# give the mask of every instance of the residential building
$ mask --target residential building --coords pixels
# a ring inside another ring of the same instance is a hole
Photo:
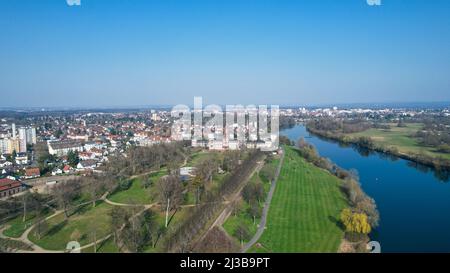
[[[93,170],[94,169],[97,167],[97,161],[93,160],[83,160],[78,163],[77,168],[78,169],[82,170],[89,169]]]
[[[36,128],[30,127],[25,129],[26,135],[26,143],[29,144],[36,144],[37,140],[36,135]]]
[[[71,151],[75,151],[82,152],[84,149],[82,142],[70,140],[72,141],[58,141],[48,142],[48,146],[49,152],[52,155],[62,156],[66,155]]]
[[[23,153],[27,151],[27,144],[26,133],[26,129],[24,128],[20,128],[18,129],[19,135],[19,152]]]
[[[27,153],[17,153],[15,160],[17,164],[21,165],[25,165],[28,164],[28,157]]]
[[[11,196],[20,192],[24,190],[26,188],[25,187],[20,181],[14,180],[7,178],[3,178],[5,179],[0,179],[0,198],[5,198]]]
[[[35,168],[37,167],[33,168],[27,168],[25,171],[25,178],[28,179],[40,177],[40,172],[39,168]]]

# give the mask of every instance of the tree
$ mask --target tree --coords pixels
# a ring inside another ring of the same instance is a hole
[[[216,171],[217,173],[218,166],[216,160],[213,159],[215,158],[210,157],[200,162],[196,167],[196,171],[205,181],[206,182],[212,182],[213,176]]]
[[[98,227],[96,222],[91,222],[89,225],[89,234],[90,238],[94,245],[94,253],[97,253],[97,239]]]
[[[240,154],[239,151],[226,151],[223,158],[222,165],[222,169],[228,172],[232,172],[236,167],[239,163]]]
[[[29,191],[26,191],[22,196],[22,198],[23,212],[22,222],[25,222],[26,220],[27,212],[27,208],[28,202],[30,199],[30,195]]]
[[[153,248],[156,246],[157,240],[161,231],[160,225],[158,223],[156,219],[157,217],[156,213],[150,210],[145,210],[147,211],[144,211],[142,216],[143,218],[143,224],[144,232],[146,235],[146,241],[152,242],[151,243]]]
[[[49,227],[47,221],[43,215],[39,216],[37,221],[36,224],[35,233],[39,241],[41,239],[42,235],[43,235],[48,231]]]
[[[59,127],[57,131],[55,131],[54,135],[56,138],[60,138],[64,133],[63,132]]]
[[[254,200],[252,201],[251,201],[249,205],[250,205],[248,209],[248,213],[252,216],[253,220],[253,224],[256,224],[256,218],[259,218],[261,215],[261,209],[259,205],[259,203]]]
[[[196,174],[192,180],[192,186],[195,188],[196,192],[196,204],[198,204],[200,199],[200,194],[201,190],[204,186],[204,179],[200,176],[202,175],[198,174],[197,175]]]
[[[79,158],[78,151],[74,151],[70,150],[67,155],[69,164],[70,166],[75,168],[78,164],[79,162]]]
[[[178,208],[182,200],[182,191],[183,189],[180,181],[178,177],[173,175],[168,175],[161,178],[158,184],[158,189],[159,193],[160,201],[163,207],[166,207],[166,220],[165,225],[167,228],[168,222],[168,217],[169,211]]]
[[[101,191],[102,187],[100,181],[93,179],[87,179],[84,184],[85,185],[84,190],[85,188],[85,191],[92,201],[92,206],[95,207],[96,203],[96,202],[102,193]]]
[[[113,230],[114,240],[117,245],[118,241],[120,231],[126,223],[127,222],[129,217],[130,217],[129,213],[123,208],[119,206],[113,206],[112,210],[110,211],[111,221],[111,225]]]
[[[264,187],[261,182],[256,182],[254,183],[250,183],[245,186],[242,192],[242,195],[245,201],[250,204],[253,200],[259,202],[263,200],[264,196]]]
[[[346,229],[347,232],[352,232],[362,234],[369,234],[371,231],[371,227],[368,221],[368,218],[366,214],[362,213],[356,213],[347,208],[348,209],[344,209],[341,213],[341,220]]]
[[[145,220],[146,220],[145,213],[140,214],[138,213],[129,218],[123,229],[122,234],[124,238],[124,242],[127,248],[132,252],[140,252],[143,248],[148,242],[150,237]]]
[[[250,238],[250,232],[247,226],[242,222],[240,222],[237,226],[234,232],[234,234],[240,241],[242,246],[244,240],[249,240]]]
[[[265,164],[263,168],[260,171],[260,175],[265,179],[270,182],[271,182],[274,180],[276,172],[276,167],[271,164]]]
[[[69,217],[68,212],[69,206],[70,208],[71,203],[75,198],[79,196],[78,180],[69,180],[69,181],[58,183],[60,184],[55,185],[53,189],[53,193],[59,205],[64,211],[65,217],[67,218]]]
[[[309,147],[309,144],[305,141],[306,140],[302,137],[298,139],[297,143],[297,147],[300,149],[304,149],[305,147]]]
[[[366,195],[362,198],[362,199],[357,202],[356,206],[356,210],[363,213],[367,215],[369,224],[373,228],[377,227],[379,223],[379,213],[377,209],[375,201],[371,198]]]
[[[148,178],[144,180],[142,184],[143,188],[147,189],[147,188],[151,187],[151,185],[153,184],[153,180],[150,175]]]

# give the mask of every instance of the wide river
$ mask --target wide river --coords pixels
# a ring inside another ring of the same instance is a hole
[[[448,174],[439,173],[429,168],[415,164],[409,161],[365,150],[358,149],[352,146],[344,146],[332,141],[323,139],[308,133],[303,125],[298,125],[294,128],[283,130],[281,134],[287,136],[292,140],[296,141],[301,137],[316,147],[320,155],[328,158],[339,166],[346,169],[354,169],[358,171],[362,187],[367,194],[375,199],[380,215],[380,226],[370,234],[371,239],[380,242],[382,252],[450,252],[450,186]]]

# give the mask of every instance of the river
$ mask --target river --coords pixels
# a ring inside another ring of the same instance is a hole
[[[298,125],[290,129],[283,130],[281,134],[286,136],[295,142],[301,137],[316,147],[321,156],[328,158],[339,166],[346,169],[357,169],[362,187],[367,194],[375,199],[380,215],[380,225],[370,235],[371,239],[380,242],[382,252],[450,252],[450,186],[448,174],[437,172],[430,168],[418,165],[409,161],[351,146],[344,146],[334,141],[324,139],[308,133],[303,125]]]

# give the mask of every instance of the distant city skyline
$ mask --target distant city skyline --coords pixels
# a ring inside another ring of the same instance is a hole
[[[381,6],[369,6],[365,0],[324,1],[278,0],[218,1],[196,0],[189,1],[155,0],[151,1],[83,0],[81,6],[68,6],[66,1],[19,1],[5,1],[0,10],[0,83],[0,108],[11,107],[130,107],[154,105],[192,104],[194,96],[203,96],[205,104],[239,104],[322,105],[361,103],[394,103],[450,101],[450,1],[442,0],[429,1],[423,0],[384,0]]]

